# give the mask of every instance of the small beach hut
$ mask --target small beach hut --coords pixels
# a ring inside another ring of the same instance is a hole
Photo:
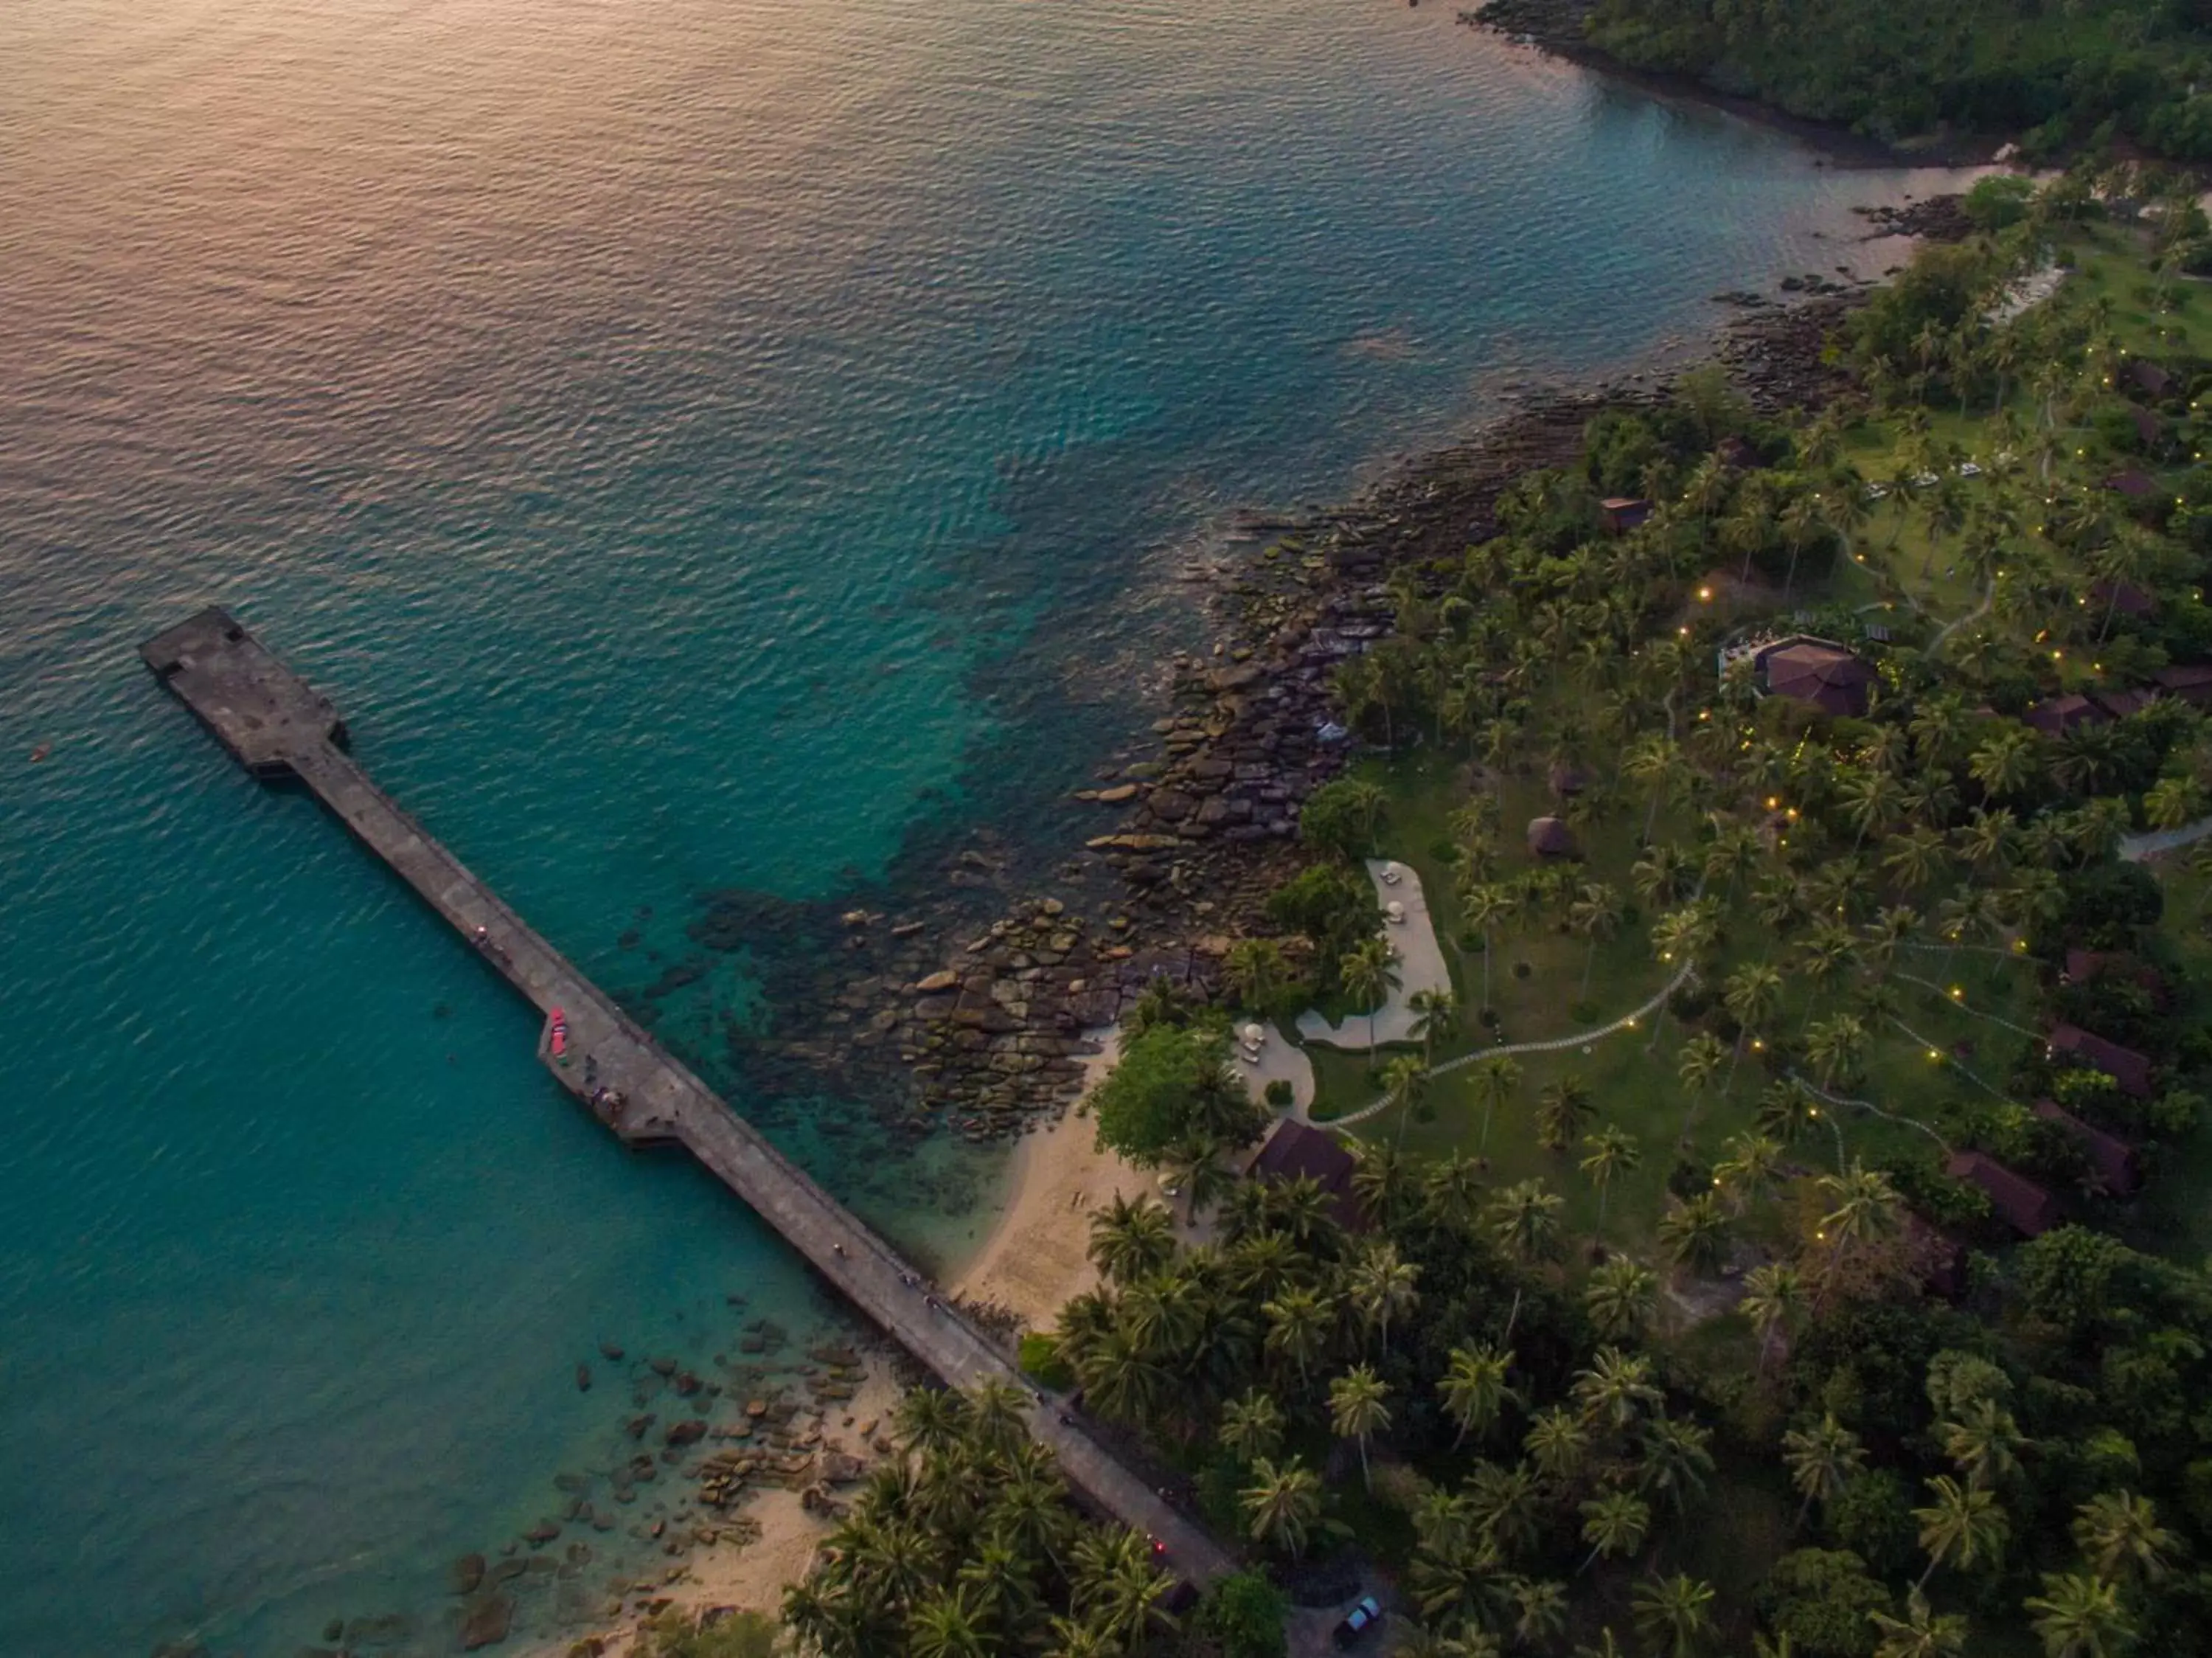
[[[1638,497],[1613,497],[1603,500],[1601,504],[1601,523],[1608,534],[1620,535],[1638,527],[1649,521],[1653,510],[1653,504],[1650,500]]]
[[[2033,1112],[2039,1119],[2056,1125],[2077,1143],[2090,1165],[2100,1189],[2117,1198],[2130,1196],[2141,1182],[2134,1149],[2125,1142],[2078,1119],[2048,1099],[2035,1103]]]
[[[1560,818],[1547,815],[1531,820],[1527,831],[1528,847],[1532,856],[1550,859],[1571,859],[1579,856],[1578,844],[1571,829]]]
[[[2104,708],[2087,696],[2071,693],[2040,701],[2028,708],[2021,717],[2025,724],[2055,738],[2079,728],[2105,723],[2111,716]]]

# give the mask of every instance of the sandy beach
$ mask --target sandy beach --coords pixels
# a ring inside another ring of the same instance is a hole
[[[1086,1257],[1090,1216],[1116,1198],[1158,1192],[1154,1178],[1097,1146],[1091,1119],[1073,1110],[1019,1141],[1008,1171],[1007,1199],[999,1221],[978,1252],[951,1286],[954,1295],[973,1306],[993,1305],[1014,1314],[1030,1329],[1049,1329],[1064,1302],[1095,1285],[1097,1271]],[[1085,1092],[1109,1070],[1118,1052],[1118,1033],[1100,1036],[1101,1051],[1086,1061]]]

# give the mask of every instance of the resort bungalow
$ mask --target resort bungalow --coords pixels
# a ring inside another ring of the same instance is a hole
[[[2100,691],[2091,693],[2093,699],[2115,719],[2123,719],[2149,706],[2158,699],[2159,692],[2151,690],[2136,689],[2125,691]]]
[[[2110,974],[2119,973],[2148,992],[2155,1005],[2165,1006],[2170,997],[2166,983],[2154,967],[2124,952],[2094,952],[2075,948],[2067,950],[2059,979],[2063,985],[2076,986],[2087,984]]]
[[[1612,497],[1601,502],[1601,523],[1607,534],[1620,535],[1639,527],[1648,521],[1653,512],[1653,504],[1650,500],[1638,497]]]
[[[2092,583],[2087,595],[2088,606],[2100,609],[2108,609],[2120,615],[2138,619],[2151,616],[2156,610],[2156,601],[2154,596],[2132,583],[2100,580]]]
[[[1356,1162],[1335,1135],[1285,1119],[1276,1125],[1245,1170],[1246,1178],[1275,1183],[1310,1178],[1332,1197],[1334,1217],[1349,1230],[1364,1230],[1367,1222],[1352,1188]]]
[[[2126,470],[2109,476],[2103,480],[2103,487],[2130,499],[2145,499],[2157,492],[2157,482],[2150,475],[2138,470]]]
[[[2051,1031],[2046,1041],[2046,1057],[2052,1061],[2100,1071],[2112,1078],[2123,1092],[2136,1099],[2148,1098],[2151,1093],[2152,1062],[2145,1056],[2069,1024],[2061,1023]]]
[[[2212,706],[2212,664],[2199,663],[2173,666],[2158,670],[2153,675],[2154,680],[2163,691],[2197,707]]]
[[[2125,1142],[2078,1119],[2049,1100],[2038,1100],[2032,1109],[2037,1119],[2057,1125],[2077,1143],[2090,1165],[2101,1191],[2118,1198],[2132,1195],[2140,1186],[2140,1175],[2134,1149]]]
[[[2063,1217],[2058,1200],[2042,1187],[1976,1150],[1954,1154],[1944,1165],[1947,1175],[1979,1187],[1990,1198],[1996,1214],[2025,1238],[2035,1238],[2058,1223]]]
[[[2166,397],[2172,386],[2172,378],[2166,371],[2154,363],[2138,358],[2130,361],[2125,371],[2126,377],[2134,387],[2154,399]]]
[[[1580,767],[1570,762],[1556,762],[1549,768],[1547,777],[1548,786],[1554,795],[1564,800],[1583,794],[1589,786],[1589,775]]]
[[[2106,723],[2110,717],[2106,710],[2087,696],[2071,693],[2040,701],[2028,708],[2021,716],[2024,724],[2054,738],[2081,727]]]
[[[1752,659],[1760,686],[1768,694],[1784,696],[1810,704],[1832,715],[1857,716],[1865,714],[1869,688],[1877,678],[1875,669],[1844,647],[1832,642],[1799,634],[1759,649]]]
[[[1580,856],[1579,846],[1570,827],[1559,818],[1547,815],[1533,819],[1528,826],[1527,842],[1530,855],[1543,859],[1573,859]]]

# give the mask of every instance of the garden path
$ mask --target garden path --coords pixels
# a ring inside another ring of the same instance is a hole
[[[1403,919],[1386,923],[1382,934],[1398,951],[1399,982],[1372,1015],[1355,1015],[1334,1026],[1317,1011],[1309,1009],[1296,1021],[1299,1036],[1353,1051],[1418,1040],[1415,1030],[1419,1016],[1410,1005],[1412,997],[1425,991],[1452,991],[1451,980],[1419,875],[1409,866],[1383,859],[1368,859],[1365,863],[1381,905],[1401,905]]]

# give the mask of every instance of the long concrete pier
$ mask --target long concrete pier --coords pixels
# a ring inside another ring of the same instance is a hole
[[[146,642],[140,656],[242,765],[260,778],[301,783],[547,1017],[538,1049],[556,1080],[629,1145],[675,1144],[686,1148],[861,1310],[950,1385],[1010,1382],[1030,1397],[1030,1385],[964,1315],[927,1290],[916,1270],[851,1215],[641,1028],[374,783],[346,751],[348,734],[335,709],[221,608],[211,608]],[[1068,1481],[1104,1512],[1164,1543],[1175,1575],[1203,1583],[1233,1569],[1226,1553],[1048,1399],[1028,1408],[1030,1432],[1054,1453]],[[565,1021],[565,1051],[556,1058],[550,1039],[555,1009]]]

